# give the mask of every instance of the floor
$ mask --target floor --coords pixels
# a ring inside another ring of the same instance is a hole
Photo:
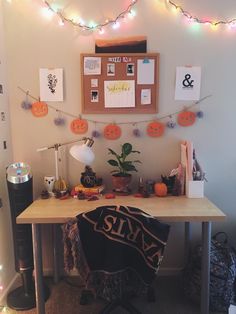
[[[144,297],[133,299],[131,303],[143,314],[200,314],[199,306],[192,304],[184,299],[181,287],[181,279],[178,277],[158,277],[155,283],[156,301],[149,304]],[[51,279],[47,279],[47,283],[51,291],[51,295],[46,304],[46,314],[98,314],[105,304],[103,300],[91,300],[89,305],[81,305],[79,304],[81,289],[82,291],[81,283],[77,277],[69,277],[69,278],[62,280],[56,285],[53,284]],[[9,309],[5,313],[14,314],[36,314],[36,310],[34,309],[27,311],[17,311]],[[110,314],[127,314],[127,312],[119,307]],[[216,314],[215,312],[210,314]]]

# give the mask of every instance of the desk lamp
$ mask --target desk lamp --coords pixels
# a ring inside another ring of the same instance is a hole
[[[75,143],[79,141],[83,141],[83,145],[79,145],[77,144],[72,146],[69,151],[72,157],[81,162],[87,165],[90,165],[93,161],[95,156],[91,148],[94,142],[95,141],[91,138],[86,137],[72,141],[71,141],[64,143],[57,143],[51,146],[45,147],[44,147],[37,149],[38,152],[50,149],[54,149],[55,151],[55,177],[57,181],[59,178],[58,154],[59,147]]]

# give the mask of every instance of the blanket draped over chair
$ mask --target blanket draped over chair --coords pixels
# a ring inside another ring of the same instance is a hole
[[[137,208],[125,206],[103,206],[88,212],[83,213],[77,216],[75,220],[70,221],[63,226],[64,250],[64,260],[65,268],[68,272],[75,267],[80,275],[84,280],[88,289],[92,289],[96,295],[101,297],[109,301],[122,297],[128,293],[138,295],[144,292],[147,287],[151,284],[158,270],[163,257],[164,250],[169,234],[169,226],[161,222]]]

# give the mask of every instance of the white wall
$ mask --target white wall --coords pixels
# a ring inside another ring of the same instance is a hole
[[[202,81],[201,96],[213,95],[195,109],[204,111],[204,119],[198,120],[194,126],[187,128],[178,127],[173,130],[168,130],[162,138],[153,139],[144,134],[140,139],[132,137],[132,126],[122,126],[123,134],[120,140],[113,142],[108,141],[103,138],[97,140],[94,147],[97,158],[93,167],[97,174],[103,177],[108,186],[110,182],[110,169],[107,163],[107,147],[117,148],[122,142],[130,141],[141,153],[142,164],[139,168],[139,175],[151,179],[159,179],[161,174],[168,174],[179,162],[179,140],[184,139],[192,140],[196,148],[198,156],[207,174],[206,195],[228,215],[227,223],[215,224],[214,228],[227,230],[235,244],[235,199],[236,179],[234,171],[236,164],[236,151],[233,140],[236,129],[235,84],[235,71],[236,31],[230,31],[222,25],[215,31],[208,26],[200,26],[197,31],[187,23],[180,14],[176,15],[164,5],[164,1],[139,0],[136,6],[137,16],[131,21],[122,25],[118,32],[107,27],[104,38],[114,38],[118,36],[146,35],[148,40],[148,52],[160,52],[160,82],[159,117],[179,110],[192,102],[174,101],[174,87],[176,66],[185,65],[198,65],[202,67]],[[40,67],[63,67],[65,75],[65,102],[55,104],[57,108],[78,116],[81,110],[80,67],[80,52],[94,52],[94,40],[101,35],[95,34],[86,36],[71,26],[59,27],[56,18],[50,21],[41,16],[40,11],[43,1],[14,1],[10,4],[4,1],[4,7],[7,47],[10,105],[12,124],[12,136],[15,160],[23,160],[31,164],[34,174],[34,183],[35,197],[39,194],[43,187],[43,176],[54,172],[54,161],[53,152],[36,153],[36,149],[43,146],[65,141],[75,138],[69,129],[69,116],[65,127],[57,127],[52,123],[56,113],[50,109],[47,117],[40,119],[34,118],[30,113],[21,109],[20,104],[25,97],[16,86],[20,86],[35,96],[39,96],[39,82],[38,73]],[[128,1],[113,1],[105,0],[97,1],[93,0],[87,1],[57,1],[66,7],[65,13],[75,11],[87,20],[93,19],[97,21],[117,14],[127,5]],[[232,18],[235,6],[234,0],[230,0],[226,3],[218,0],[200,1],[188,0],[177,1],[186,9],[203,18],[207,17],[214,19]],[[166,261],[166,267],[178,267],[182,265],[181,255],[183,239],[182,225],[174,225],[171,234],[175,241],[170,241]],[[152,118],[156,115],[88,115],[87,118],[101,121],[114,122],[136,121]],[[67,171],[64,175],[72,185],[78,184],[82,166],[68,157],[64,159]],[[195,237],[199,238],[199,227],[195,226]],[[146,124],[140,124],[140,128],[145,130]],[[95,127],[91,123],[89,132]],[[98,129],[102,129],[103,125],[98,125]],[[136,176],[134,182],[138,182]]]
[[[0,84],[3,88],[3,93],[0,93],[0,114],[1,112],[0,121],[0,197],[2,201],[2,208],[0,205],[0,265],[3,267],[0,271],[0,285],[4,287],[0,292],[0,306],[4,304],[5,298],[15,276],[14,263],[13,247],[11,227],[10,212],[6,183],[6,167],[11,161],[12,152],[11,151],[10,129],[9,110],[8,105],[6,71],[6,64],[3,26],[1,2],[0,3]],[[6,143],[7,148],[4,147],[4,140]],[[2,115],[4,112],[4,118]]]

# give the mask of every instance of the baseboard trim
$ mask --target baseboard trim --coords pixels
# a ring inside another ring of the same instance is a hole
[[[14,277],[12,279],[8,285],[9,286],[6,286],[2,295],[0,298],[0,304],[2,305],[6,304],[6,302],[7,294],[16,287],[16,284],[19,279],[19,275],[17,272]]]

